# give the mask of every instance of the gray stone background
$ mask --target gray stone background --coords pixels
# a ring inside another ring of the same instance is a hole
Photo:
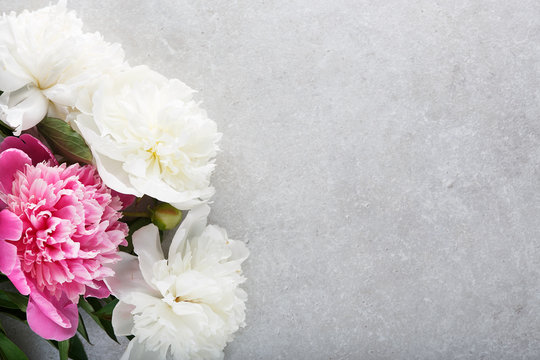
[[[210,221],[227,228],[231,237],[249,242],[251,256],[245,267],[249,297],[246,326],[226,349],[226,359],[540,359],[540,1],[462,0],[451,1],[419,0],[331,0],[115,1],[71,1],[70,5],[83,18],[87,30],[100,31],[107,40],[123,44],[131,64],[146,64],[170,77],[178,77],[200,92],[204,106],[224,134],[213,182],[217,189]],[[3,323],[33,359],[56,359],[56,352],[45,342],[12,322]],[[95,345],[87,347],[92,359],[115,359],[124,351],[95,327],[90,328]],[[0,10],[36,9],[48,3],[36,0],[0,0]]]

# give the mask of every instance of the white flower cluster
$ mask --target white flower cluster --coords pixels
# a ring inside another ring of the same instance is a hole
[[[113,325],[117,335],[135,335],[122,359],[223,359],[223,349],[232,336],[244,324],[246,293],[238,287],[244,280],[241,265],[248,255],[248,250],[242,242],[230,240],[222,228],[205,224],[210,208],[205,204],[214,192],[210,180],[221,135],[216,125],[193,98],[193,90],[177,79],[168,79],[145,66],[129,67],[120,45],[107,43],[100,34],[83,32],[81,21],[74,12],[66,10],[66,0],[60,0],[57,4],[32,12],[4,14],[0,19],[0,120],[13,130],[14,136],[35,126],[46,116],[64,119],[84,138],[92,153],[95,165],[104,184],[120,193],[138,196],[147,195],[183,210],[190,210],[173,239],[167,258],[163,255],[157,227],[151,224],[135,232],[132,237],[136,256],[121,252],[122,261],[114,265],[115,276],[107,279],[107,285],[119,301],[113,313]]]
[[[201,205],[190,211],[178,230],[169,249],[168,259],[164,259],[157,228],[151,224],[133,233],[133,243],[137,257],[122,253],[123,260],[114,266],[115,276],[106,280],[114,295],[120,299],[113,313],[113,324],[117,335],[135,335],[122,359],[165,359],[169,353],[174,359],[223,359],[222,350],[228,341],[232,341],[232,334],[244,325],[246,293],[237,286],[246,280],[242,277],[241,263],[248,257],[248,251],[243,242],[228,239],[226,232],[218,227],[205,224],[209,209],[208,205]]]
[[[193,98],[193,90],[177,79],[170,80],[145,66],[131,67],[124,61],[124,53],[120,45],[105,42],[99,33],[86,33],[82,31],[82,21],[71,11],[67,11],[65,1],[33,12],[25,11],[18,15],[12,13],[0,19],[0,92],[0,119],[14,130],[15,135],[36,125],[47,115],[66,119],[84,138],[91,150],[100,175],[107,186],[121,193],[138,196],[147,195],[185,210],[208,200],[214,193],[210,180],[221,134],[217,132],[217,126]]]

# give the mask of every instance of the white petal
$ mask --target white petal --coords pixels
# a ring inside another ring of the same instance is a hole
[[[158,178],[149,178],[129,175],[130,183],[139,191],[159,200],[167,202],[179,209],[184,210],[190,209],[195,206],[202,203],[204,201],[197,198],[207,195],[200,192],[192,191],[180,191],[176,190]],[[212,195],[204,197],[208,198]],[[213,188],[206,188],[212,190]]]
[[[173,263],[177,253],[182,250],[186,237],[192,237],[198,235],[204,231],[207,223],[207,217],[210,211],[210,207],[205,204],[196,207],[189,211],[189,212],[177,231],[171,243],[169,250],[169,261]]]
[[[0,96],[0,119],[10,126],[16,129],[15,135],[19,135],[22,130],[26,130],[38,124],[46,115],[48,107],[48,101],[37,88],[31,87],[21,89],[17,91],[9,93],[5,93]]]
[[[92,151],[99,174],[106,185],[112,189],[124,194],[129,194],[141,197],[145,194],[132,186],[131,187],[128,175],[122,170],[122,163],[96,151]]]
[[[99,135],[100,130],[98,129],[96,124],[91,116],[84,114],[78,114],[73,123],[73,128],[82,135],[88,145],[95,151],[105,155],[114,160],[123,161],[124,157],[122,153],[118,148],[113,141],[106,137]]]
[[[164,259],[163,251],[162,251],[158,227],[153,224],[149,224],[134,232],[132,238],[135,253],[139,256],[139,263],[142,274],[147,283],[153,286],[153,265],[159,261]]]
[[[130,358],[131,353],[133,346],[134,342],[135,343],[134,339],[131,341],[130,341],[125,351],[120,359],[121,360],[129,360]]]
[[[160,296],[159,293],[148,285],[143,277],[139,267],[139,262],[137,257],[123,252],[118,252],[122,259],[121,261],[115,264],[109,265],[115,272],[115,275],[104,280],[114,296],[122,300],[130,303],[128,300],[134,292],[148,294],[154,296]]]
[[[158,352],[150,351],[145,348],[145,346],[137,341],[137,338],[134,338],[129,344],[127,349],[123,356],[122,356],[120,360],[156,360],[160,359],[160,353]]]
[[[0,46],[0,90],[7,92],[15,91],[34,81],[34,80],[17,62],[5,46]]]
[[[135,306],[119,301],[115,307],[112,314],[112,324],[114,329],[114,333],[118,336],[126,336],[132,334],[133,322],[133,316],[131,312],[135,307]]]

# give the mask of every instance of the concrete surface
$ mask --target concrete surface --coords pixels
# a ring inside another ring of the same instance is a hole
[[[225,350],[227,359],[540,359],[540,3],[535,0],[510,1],[360,0],[116,1],[71,1],[89,30],[102,32],[107,40],[122,43],[132,64],[146,64],[170,77],[178,77],[199,91],[205,107],[224,133],[218,167],[213,179],[217,191],[210,220],[227,228],[231,237],[250,242],[251,256],[244,270],[249,278],[248,325]],[[11,331],[33,359],[55,359],[57,355],[46,343],[12,325]],[[124,351],[97,329],[90,329],[95,346],[88,346],[91,359],[115,359]],[[42,7],[47,1],[28,0],[0,1],[2,11]]]

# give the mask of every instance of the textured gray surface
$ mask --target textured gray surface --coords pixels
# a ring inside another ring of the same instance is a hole
[[[248,325],[226,349],[227,359],[538,359],[540,355],[540,5],[539,1],[422,1],[344,1],[167,1],[71,1],[89,30],[100,30],[108,40],[122,43],[132,64],[145,63],[170,77],[178,77],[199,91],[205,107],[224,133],[218,168],[212,180],[217,189],[211,221],[227,228],[232,237],[250,242],[251,256],[247,264]],[[92,359],[115,359],[123,351],[93,327],[94,347],[89,347]],[[34,359],[54,359],[56,355],[45,342],[12,329]],[[42,7],[46,1],[0,1],[2,10]]]

